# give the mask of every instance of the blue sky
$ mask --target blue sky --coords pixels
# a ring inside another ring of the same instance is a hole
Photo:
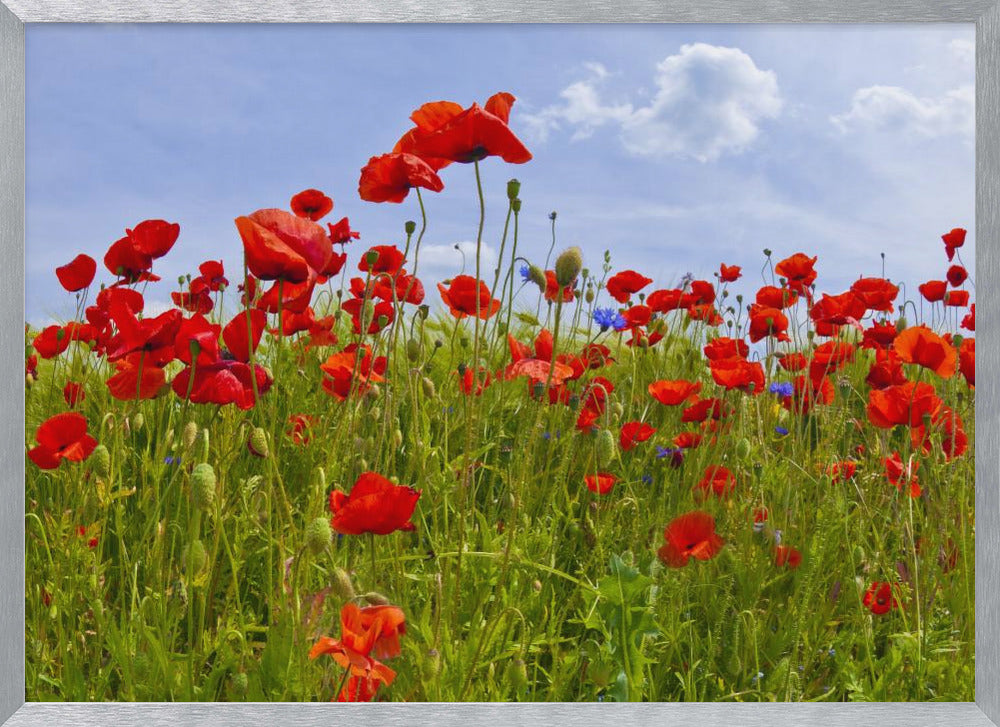
[[[940,235],[956,225],[970,230],[963,257],[974,277],[974,25],[878,26],[630,26],[28,25],[27,30],[27,196],[26,313],[35,324],[73,316],[73,298],[59,288],[53,269],[83,251],[100,261],[108,246],[143,218],[163,218],[182,225],[178,244],[153,269],[165,279],[146,298],[165,303],[179,276],[207,258],[223,259],[232,279],[241,265],[241,245],[232,219],[263,207],[286,207],[292,194],[307,187],[321,188],[336,201],[330,222],[348,215],[364,246],[400,242],[404,220],[420,218],[413,195],[401,205],[365,203],[357,195],[358,172],[370,156],[386,152],[410,125],[407,116],[425,101],[448,99],[467,105],[503,89],[518,97],[509,123],[535,155],[525,166],[490,159],[481,164],[487,194],[486,259],[499,247],[508,178],[522,180],[522,251],[541,262],[550,243],[548,214],[557,210],[557,248],[579,244],[591,269],[599,270],[604,249],[610,249],[615,267],[639,269],[666,287],[688,272],[707,277],[723,262],[743,265],[753,286],[767,246],[779,257],[801,251],[820,256],[818,289],[838,294],[861,274],[880,274],[884,251],[887,277],[912,284],[943,276],[946,265]],[[421,275],[434,302],[433,282],[461,271],[454,244],[471,247],[478,220],[473,169],[457,164],[443,170],[444,192],[425,196],[430,224],[421,255]],[[112,281],[99,265],[98,281]],[[354,243],[351,266],[363,248]]]

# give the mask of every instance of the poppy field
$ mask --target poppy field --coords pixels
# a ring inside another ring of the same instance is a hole
[[[724,261],[708,279],[653,280],[641,269],[624,269],[594,241],[560,241],[556,212],[542,255],[519,238],[523,190],[515,178],[506,183],[506,208],[487,208],[479,166],[527,164],[533,156],[509,124],[514,96],[501,91],[483,103],[428,102],[398,123],[399,142],[361,168],[357,200],[337,200],[342,208],[372,203],[399,219],[399,238],[371,245],[346,217],[331,223],[334,200],[312,187],[236,218],[228,244],[243,250],[242,270],[210,258],[178,280],[160,280],[155,262],[185,245],[184,221],[132,220],[99,262],[84,252],[53,271],[77,311],[72,321],[26,328],[26,699],[34,701],[922,701],[974,699],[974,285],[962,261],[966,230],[931,231],[907,253],[940,259],[941,280],[899,281],[885,270],[830,292],[823,284],[824,261],[793,240]],[[445,280],[421,279],[420,254],[437,195],[462,186],[476,190],[479,207],[470,213],[477,253]],[[173,305],[159,313],[147,308],[152,291],[168,292]],[[501,252],[489,270],[478,252],[487,243]]]

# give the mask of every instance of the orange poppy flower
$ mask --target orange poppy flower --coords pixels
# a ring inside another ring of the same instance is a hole
[[[296,216],[314,221],[318,221],[333,209],[333,200],[318,189],[307,189],[298,193],[291,198],[290,205],[291,210]]]
[[[697,448],[700,445],[704,436],[696,432],[686,431],[675,436],[672,441],[675,447],[683,449]]]
[[[788,319],[779,309],[760,306],[755,304],[751,306],[750,317],[749,337],[751,342],[755,343],[771,335],[779,341],[786,341],[790,340],[787,334]]]
[[[388,479],[374,472],[363,472],[347,495],[338,489],[331,492],[328,505],[333,515],[331,522],[333,529],[342,534],[356,535],[366,533],[385,535],[398,530],[407,531],[414,530],[414,524],[410,521],[421,492],[413,487],[393,485]]]
[[[86,460],[97,446],[97,440],[86,433],[88,425],[86,417],[74,412],[69,412],[52,416],[40,425],[36,431],[35,439],[38,444],[28,452],[28,456],[39,468],[48,470],[58,468],[63,459],[78,462]]]
[[[607,282],[606,286],[608,294],[617,301],[623,304],[627,302],[631,296],[652,282],[652,279],[644,276],[632,270],[626,270],[613,275]]]
[[[658,380],[648,385],[648,392],[655,399],[664,405],[675,406],[688,402],[700,392],[702,387],[701,382],[695,382],[684,380]]]
[[[318,273],[326,267],[333,253],[332,243],[321,226],[312,221],[278,209],[261,209],[249,215],[236,218],[235,223],[242,240],[248,268],[253,275],[262,280],[281,280],[292,283],[302,283],[315,280]]]
[[[777,263],[775,267],[775,273],[787,280],[787,287],[801,294],[807,294],[809,286],[815,281],[817,274],[813,267],[818,258],[814,257],[811,258],[802,253],[797,253]]]
[[[588,489],[596,494],[601,495],[608,494],[613,488],[617,481],[617,477],[612,474],[601,473],[594,475],[586,475],[584,479]]]
[[[763,286],[757,292],[755,298],[755,303],[763,307],[782,309],[792,306],[798,301],[798,293],[794,290],[787,288],[781,288],[773,286]]]
[[[754,395],[759,395],[764,391],[765,385],[764,371],[761,362],[749,362],[742,359],[732,358],[712,361],[710,370],[714,381],[727,390],[736,389]]]
[[[441,283],[437,285],[442,299],[456,318],[462,318],[468,316],[476,316],[478,307],[478,316],[483,319],[487,319],[497,313],[500,307],[500,301],[491,297],[490,292],[485,282],[481,280],[477,281],[474,277],[467,275],[459,275],[452,279],[448,287]]]
[[[926,383],[907,382],[869,392],[869,399],[866,411],[870,422],[876,427],[891,428],[897,425],[917,426],[921,424],[924,414],[933,415],[941,404],[941,400],[937,396],[933,387]]]
[[[140,399],[144,400],[155,398],[166,383],[166,375],[164,370],[149,360],[149,356],[144,356],[142,352],[136,352],[114,362],[117,373],[110,377],[106,382],[110,395],[114,398],[125,401]]]
[[[378,203],[385,202],[400,203],[405,199],[412,188],[418,187],[439,193],[443,188],[443,183],[432,166],[418,156],[408,153],[391,153],[370,158],[366,166],[362,168],[358,191],[362,200]]]
[[[96,273],[96,261],[91,257],[85,254],[78,254],[70,263],[56,268],[56,274],[62,287],[69,292],[75,292],[87,288],[91,283]]]
[[[939,432],[941,437],[941,448],[947,462],[962,455],[968,450],[968,438],[964,430],[962,420],[951,408],[942,405],[930,418],[926,426],[923,419],[921,424],[911,428],[911,441],[914,448],[928,454],[931,450],[930,431]]]
[[[710,514],[702,511],[692,511],[676,518],[667,525],[664,532],[666,544],[658,549],[657,554],[661,561],[669,567],[684,567],[692,557],[698,560],[709,560],[720,552],[725,542],[715,531],[715,520]]]
[[[475,103],[458,113],[453,112],[457,105],[441,101],[442,106],[426,105],[412,115],[418,127],[410,131],[399,142],[397,151],[405,151],[420,157],[425,160],[438,159],[450,162],[471,163],[492,156],[499,156],[506,162],[519,164],[531,161],[531,153],[510,129],[502,116],[507,114],[514,97],[507,94],[499,102],[492,99],[486,105],[502,115],[497,115]],[[427,118],[432,112],[439,117],[433,122],[422,125],[417,119],[419,114]]]
[[[804,370],[809,364],[809,360],[801,352],[793,352],[780,355],[778,362],[782,369],[790,372],[794,372]]]
[[[344,401],[352,394],[359,396],[364,394],[370,389],[372,384],[384,381],[383,375],[386,369],[387,361],[384,356],[372,357],[370,346],[364,345],[350,344],[342,351],[331,355],[320,367],[325,376],[321,384],[326,392],[340,401]]]
[[[957,360],[957,354],[955,350],[948,342],[924,325],[910,327],[898,334],[893,343],[893,349],[903,362],[917,364],[934,372],[942,378],[949,378],[954,374]]]
[[[892,312],[894,309],[893,302],[898,294],[900,288],[884,278],[860,278],[852,284],[850,289],[863,303],[868,310],[875,311]]]
[[[814,351],[809,366],[810,376],[815,380],[841,369],[848,363],[854,360],[855,349],[852,344],[841,341],[829,341],[820,345]]]
[[[970,307],[970,312],[965,316],[963,318],[960,325],[961,328],[975,332],[975,309],[976,305],[974,302]]]

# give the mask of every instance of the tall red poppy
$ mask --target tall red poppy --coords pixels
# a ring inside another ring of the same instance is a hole
[[[954,256],[954,251],[958,248],[963,246],[966,238],[966,230],[962,228],[955,228],[941,236],[944,243],[947,256],[950,262]]]
[[[954,287],[958,287],[962,285],[968,277],[968,273],[964,267],[960,265],[952,265],[947,269],[946,277],[949,283]]]
[[[749,337],[751,342],[755,343],[765,338],[773,336],[777,341],[786,341],[790,340],[787,334],[788,319],[779,309],[759,306],[755,304],[751,306],[750,317]]]
[[[612,490],[618,479],[615,475],[606,473],[600,473],[593,475],[586,475],[584,479],[587,487],[591,492],[600,495],[608,494]]]
[[[291,198],[290,207],[293,213],[297,216],[314,221],[318,221],[333,209],[333,200],[318,189],[307,189],[298,193]]]
[[[757,291],[754,302],[763,307],[782,309],[792,306],[798,301],[798,293],[794,290],[787,288],[781,288],[773,286],[763,286]]]
[[[359,195],[362,200],[378,203],[385,202],[400,203],[406,198],[411,188],[418,187],[439,193],[443,188],[443,183],[432,166],[418,156],[407,153],[391,153],[372,157],[362,169],[359,184]]]
[[[500,111],[500,116],[474,103],[468,108],[449,116],[454,110],[454,105],[439,108],[441,124],[430,130],[430,123],[421,128],[421,123],[400,140],[399,151],[408,152],[424,159],[438,159],[462,163],[471,163],[492,156],[498,156],[508,163],[524,163],[531,160],[532,155],[507,125],[507,121],[501,116],[508,113],[513,97],[508,95],[511,100],[492,104],[493,111]]]
[[[898,602],[893,594],[891,584],[877,581],[872,583],[864,595],[863,600],[863,605],[869,609],[874,615],[883,615],[887,613],[892,609],[898,607]]]
[[[374,472],[363,472],[355,483],[348,495],[336,489],[330,493],[329,506],[333,515],[331,525],[338,533],[354,535],[365,533],[388,534],[398,530],[409,531],[415,528],[410,520],[421,492],[413,487],[393,485],[388,479]]]
[[[675,406],[688,402],[701,391],[702,386],[701,382],[694,382],[686,380],[657,380],[648,385],[648,392],[655,399],[664,405]]]
[[[793,547],[785,545],[777,545],[774,550],[774,560],[776,568],[786,567],[790,569],[795,569],[801,564],[802,558],[800,551]]]
[[[331,241],[321,226],[312,221],[278,209],[261,209],[249,215],[236,218],[235,223],[242,240],[248,268],[253,275],[263,280],[280,280],[292,283],[301,283],[314,280],[319,272],[325,268],[333,253]]]
[[[721,336],[711,340],[703,349],[703,353],[709,361],[715,361],[733,358],[746,359],[749,355],[749,346],[741,339],[737,339]]]
[[[88,287],[91,283],[96,273],[96,261],[88,255],[79,253],[70,263],[56,268],[56,274],[61,285],[69,292],[76,292]]]
[[[727,265],[723,263],[720,266],[720,270],[719,277],[722,282],[734,282],[740,278],[742,274],[740,266],[734,265]]]
[[[883,460],[888,481],[901,491],[904,485],[908,488],[909,497],[919,497],[922,491],[917,474],[921,462],[911,457],[907,462],[903,462],[898,452],[894,452],[892,456]]]
[[[932,303],[943,301],[947,291],[947,282],[940,280],[930,280],[918,286],[918,290],[925,300]]]
[[[27,452],[29,457],[40,469],[55,469],[60,465],[63,459],[79,462],[88,458],[97,445],[97,440],[86,433],[88,425],[86,417],[74,412],[67,412],[50,417],[36,429],[35,440],[39,444]]]
[[[652,282],[652,279],[642,275],[633,270],[624,270],[612,276],[607,282],[606,287],[609,294],[617,301],[623,304],[627,302],[631,296]]]
[[[448,287],[441,283],[437,284],[442,299],[456,318],[462,318],[468,316],[478,316],[483,319],[487,319],[497,313],[500,307],[500,301],[491,297],[490,292],[485,282],[481,280],[477,282],[474,277],[467,275],[459,275],[452,279]]]
[[[808,295],[808,288],[816,280],[817,274],[813,267],[818,258],[814,256],[810,258],[803,253],[797,253],[777,263],[774,273],[787,279],[787,287],[801,294]]]
[[[658,549],[657,554],[661,561],[669,567],[684,567],[692,557],[698,560],[709,560],[720,552],[725,542],[715,531],[715,520],[710,514],[702,511],[692,511],[673,519],[666,527],[664,533],[666,544]]]
[[[893,349],[902,361],[919,365],[932,371],[942,378],[949,378],[954,374],[957,360],[957,354],[954,348],[943,338],[925,326],[921,325],[908,328],[897,335],[893,344]]]
[[[860,278],[852,284],[850,289],[863,303],[868,310],[875,311],[890,312],[894,310],[893,303],[899,291],[898,286],[883,278]]]
[[[695,486],[698,496],[703,498],[711,492],[720,498],[727,496],[735,489],[737,482],[734,474],[727,468],[721,465],[710,465],[706,469],[701,480]]]

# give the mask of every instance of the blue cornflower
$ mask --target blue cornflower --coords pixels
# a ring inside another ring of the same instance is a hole
[[[835,648],[830,648],[828,651],[828,656],[833,657],[837,654]]]
[[[165,464],[172,465],[179,465],[181,462],[181,457],[167,456],[164,460]]]
[[[794,385],[789,382],[772,382],[769,387],[769,392],[773,394],[777,394],[783,397],[791,397],[794,393]]]
[[[623,316],[613,308],[605,308],[607,309],[596,308],[593,313],[593,320],[600,328],[602,332],[607,330],[613,327],[617,332],[626,327],[627,323]]]
[[[779,426],[775,426],[775,432],[781,436],[785,436],[789,434],[789,430],[787,428]]]
[[[650,474],[646,473],[641,476],[641,482],[646,485],[652,485],[653,479]]]
[[[528,282],[530,278],[529,267],[527,264],[523,264],[519,270],[519,272],[524,282]]]

